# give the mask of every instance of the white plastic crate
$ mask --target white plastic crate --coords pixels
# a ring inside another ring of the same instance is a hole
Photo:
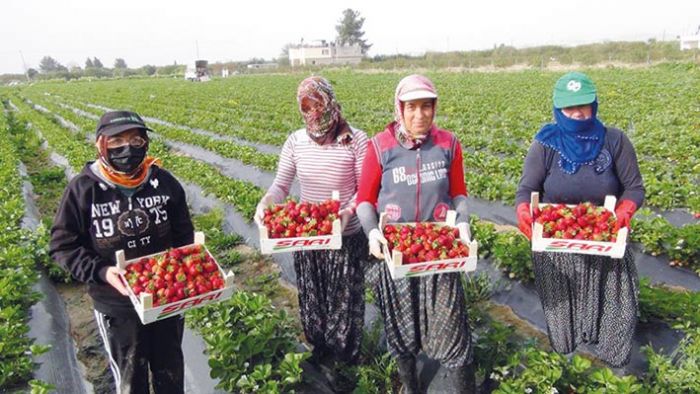
[[[182,246],[182,248],[198,244],[213,258],[221,275],[224,280],[224,287],[204,294],[202,294],[171,303],[153,307],[153,295],[142,292],[139,296],[136,296],[130,286],[126,286],[128,290],[129,297],[142,323],[147,324],[182,314],[188,310],[200,307],[227,299],[231,297],[234,289],[233,284],[234,274],[230,271],[226,274],[214,257],[208,250],[204,244],[205,238],[204,233],[200,232],[196,232],[194,236],[194,243],[190,245]],[[136,258],[129,260],[125,259],[124,250],[120,250],[115,253],[118,268],[124,269],[131,264],[140,261],[145,258],[157,257],[166,253],[166,251]],[[126,277],[120,275],[125,284],[127,283]]]
[[[474,240],[470,240],[467,244],[469,251],[469,256],[465,257],[407,264],[403,264],[403,254],[394,250],[390,253],[387,245],[382,246],[385,262],[392,278],[397,279],[431,275],[454,272],[471,272],[476,270],[478,255],[478,243]],[[447,214],[445,222],[439,222],[433,223],[439,226],[455,227],[456,215],[456,211],[450,210]],[[386,212],[380,215],[379,229],[382,234],[386,224],[393,224],[402,226],[407,225],[415,226],[416,222],[396,223],[388,223]],[[466,234],[467,239],[471,239],[470,234]],[[460,236],[464,235],[460,231]]]
[[[533,215],[532,246],[532,251],[541,252],[570,253],[603,256],[615,258],[622,258],[625,252],[628,232],[628,228],[624,227],[618,230],[615,242],[552,238],[543,238],[543,228],[542,224],[536,222],[533,213],[534,207],[544,208],[547,204],[541,204],[539,198],[539,192],[531,192],[531,215]],[[607,210],[611,211],[613,216],[615,216],[616,197],[608,194],[605,199],[604,206]],[[574,207],[575,205],[568,204],[569,207]]]
[[[297,251],[320,250],[339,250],[342,246],[342,235],[340,218],[338,217],[332,222],[332,233],[328,235],[304,237],[278,238],[270,238],[267,227],[256,219],[255,221],[258,227],[259,232],[260,248],[262,254],[268,254],[292,252]],[[339,191],[333,191],[331,199],[335,200],[339,200]]]

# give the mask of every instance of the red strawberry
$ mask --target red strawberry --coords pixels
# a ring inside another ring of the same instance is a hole
[[[597,207],[588,202],[583,202],[571,208],[566,207],[561,204],[551,205],[545,205],[542,209],[541,215],[535,220],[543,226],[543,237],[547,238],[549,237],[571,239],[609,241],[613,234],[617,233],[616,221],[611,212],[602,207]]]

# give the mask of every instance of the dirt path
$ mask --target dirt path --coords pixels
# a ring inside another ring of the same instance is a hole
[[[83,284],[72,283],[70,284],[57,284],[56,289],[64,300],[70,324],[70,333],[76,345],[76,353],[78,360],[84,365],[85,378],[93,384],[95,393],[115,392],[114,381],[109,368],[107,355],[100,337],[94,318],[92,301],[87,293],[87,286]]]

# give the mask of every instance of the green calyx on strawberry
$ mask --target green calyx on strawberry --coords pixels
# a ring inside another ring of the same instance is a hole
[[[333,228],[332,224],[338,217],[340,202],[336,200],[327,200],[319,203],[297,202],[291,199],[280,205],[275,205],[265,210],[264,214],[263,223],[267,229],[270,238],[286,238],[305,237],[332,234]]]
[[[225,284],[215,261],[201,245],[194,245],[186,247],[171,249],[155,257],[141,259],[127,266],[125,275],[128,285],[136,295],[147,293],[154,296],[153,305],[155,307],[175,302],[196,295],[223,288]]]
[[[549,204],[544,206],[536,220],[539,223],[543,225],[543,238],[550,238],[588,240],[611,242],[615,242],[618,229],[614,214],[603,207],[596,206],[589,202],[584,202],[571,207],[560,204],[553,205]]]

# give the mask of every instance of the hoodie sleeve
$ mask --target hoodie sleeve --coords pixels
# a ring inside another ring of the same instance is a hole
[[[54,261],[69,272],[76,280],[86,283],[104,283],[99,276],[100,269],[110,264],[101,257],[98,252],[90,247],[90,235],[84,227],[81,219],[82,215],[78,203],[78,198],[73,187],[69,186],[64,193],[53,223],[49,248],[49,254]]]

